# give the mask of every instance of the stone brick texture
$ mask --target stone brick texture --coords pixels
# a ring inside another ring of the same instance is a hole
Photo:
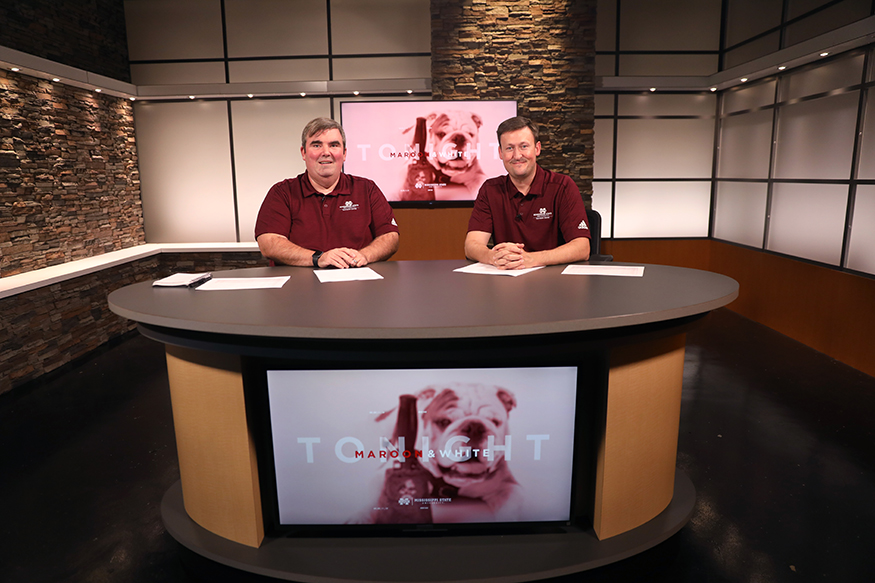
[[[596,13],[597,0],[431,0],[432,97],[439,100],[504,99],[517,100],[519,114],[530,118],[540,127],[542,147],[539,163],[546,168],[565,173],[574,179],[589,206],[592,194]]]
[[[107,296],[113,291],[127,285],[159,278],[181,271],[190,272],[213,271],[268,265],[258,252],[235,252],[231,253],[166,253],[117,266],[20,294],[0,299],[0,393],[33,385],[41,376],[74,363],[102,345],[133,330],[136,324],[109,311]]]
[[[130,101],[11,72],[0,71],[0,276],[7,276],[142,244],[145,239],[132,105]]]
[[[126,82],[131,81],[125,22],[124,0],[1,0],[0,5],[0,45],[90,72]]]

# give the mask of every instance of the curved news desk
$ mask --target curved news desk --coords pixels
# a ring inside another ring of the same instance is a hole
[[[691,515],[696,493],[686,477],[675,469],[686,328],[711,310],[726,305],[738,296],[738,283],[727,277],[703,271],[646,264],[643,277],[559,275],[564,266],[552,266],[518,277],[454,273],[466,261],[403,261],[372,264],[383,280],[320,284],[311,269],[283,267],[245,269],[214,273],[214,277],[292,276],[282,289],[208,292],[185,288],[154,288],[147,282],[122,288],[108,296],[111,311],[138,322],[142,334],[165,343],[181,479],[166,495],[161,510],[169,532],[187,548],[218,562],[264,575],[300,581],[527,581],[585,570],[627,557],[657,544],[681,528]],[[592,526],[556,534],[473,535],[430,538],[273,538],[265,535],[255,442],[260,430],[247,415],[241,362],[250,357],[311,363],[330,369],[333,363],[390,368],[442,366],[495,367],[584,363],[598,389],[590,475],[582,488]]]

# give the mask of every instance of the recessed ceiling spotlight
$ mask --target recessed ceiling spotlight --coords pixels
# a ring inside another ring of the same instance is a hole
[[[189,97],[190,100],[194,100],[195,98],[195,96],[191,95]]]
[[[13,67],[12,66],[11,71],[16,72],[20,71],[21,70],[17,67]]]
[[[354,91],[353,94],[357,96],[361,93],[358,91]]]
[[[747,82],[748,80],[748,78],[744,77],[746,78],[742,78],[739,80],[743,83]]]
[[[717,90],[717,88],[715,87],[711,87],[710,90],[712,92],[716,92]]]
[[[301,97],[305,97],[306,95],[306,93],[305,92],[301,92],[300,95]]]
[[[651,87],[650,90],[650,92],[655,92],[656,90],[656,88],[655,87]]]
[[[51,80],[53,80],[53,82],[59,82],[60,80],[59,78],[55,77]]]
[[[819,54],[821,55],[819,56],[824,57],[829,55],[829,52],[823,52]]]
[[[131,96],[133,97],[128,98],[132,101],[136,101],[136,97],[135,97]]]
[[[786,69],[786,66],[782,65],[780,66],[778,66],[778,70],[782,71]]]
[[[247,95],[248,98],[253,98],[254,96],[254,94],[250,93],[248,94]]]
[[[101,93],[102,91],[102,89],[98,88],[97,88],[94,90],[98,93]]]
[[[408,95],[409,94],[412,94],[413,92],[413,90],[407,90]]]

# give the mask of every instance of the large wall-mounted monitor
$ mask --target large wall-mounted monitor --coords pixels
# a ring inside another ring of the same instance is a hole
[[[498,155],[496,129],[501,122],[518,114],[516,101],[394,101],[364,102],[341,102],[341,121],[347,137],[347,153],[345,172],[374,180],[389,201],[431,204],[445,202],[474,200],[484,180],[507,173]]]
[[[277,527],[292,527],[356,525],[455,525],[568,524],[572,517],[578,378],[578,367],[560,367],[363,370],[266,370],[267,390]]]

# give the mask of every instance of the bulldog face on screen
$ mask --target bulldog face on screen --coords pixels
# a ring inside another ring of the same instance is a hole
[[[420,161],[410,164],[400,191],[400,200],[474,200],[486,177],[479,163],[479,130],[483,122],[479,115],[468,111],[453,110],[439,113],[434,112],[423,118],[418,116],[416,124],[405,129],[402,133],[407,133],[416,128],[414,144],[425,157]],[[424,123],[422,136],[418,135],[420,123]]]
[[[444,185],[436,194],[441,199],[474,199],[486,177],[480,165],[478,156],[479,142],[479,129],[483,122],[478,115],[471,112],[454,110],[441,113],[434,113],[429,116],[428,142],[426,148],[429,153],[428,161],[440,175],[439,181]]]
[[[479,163],[477,157],[477,150],[479,142],[479,129],[482,124],[481,118],[474,113],[455,110],[437,114],[433,114],[429,117],[431,124],[428,134],[429,140],[427,150],[435,154],[430,159],[435,167],[446,175],[451,177],[460,175],[475,168],[479,169]]]
[[[422,414],[419,435],[428,439],[429,448],[438,454],[423,465],[437,478],[458,489],[458,495],[483,500],[498,517],[510,518],[517,511],[521,500],[521,488],[512,475],[502,449],[494,450],[489,446],[505,446],[508,431],[509,414],[516,405],[516,399],[511,392],[499,387],[476,384],[456,383],[441,387],[431,387],[419,394]]]

